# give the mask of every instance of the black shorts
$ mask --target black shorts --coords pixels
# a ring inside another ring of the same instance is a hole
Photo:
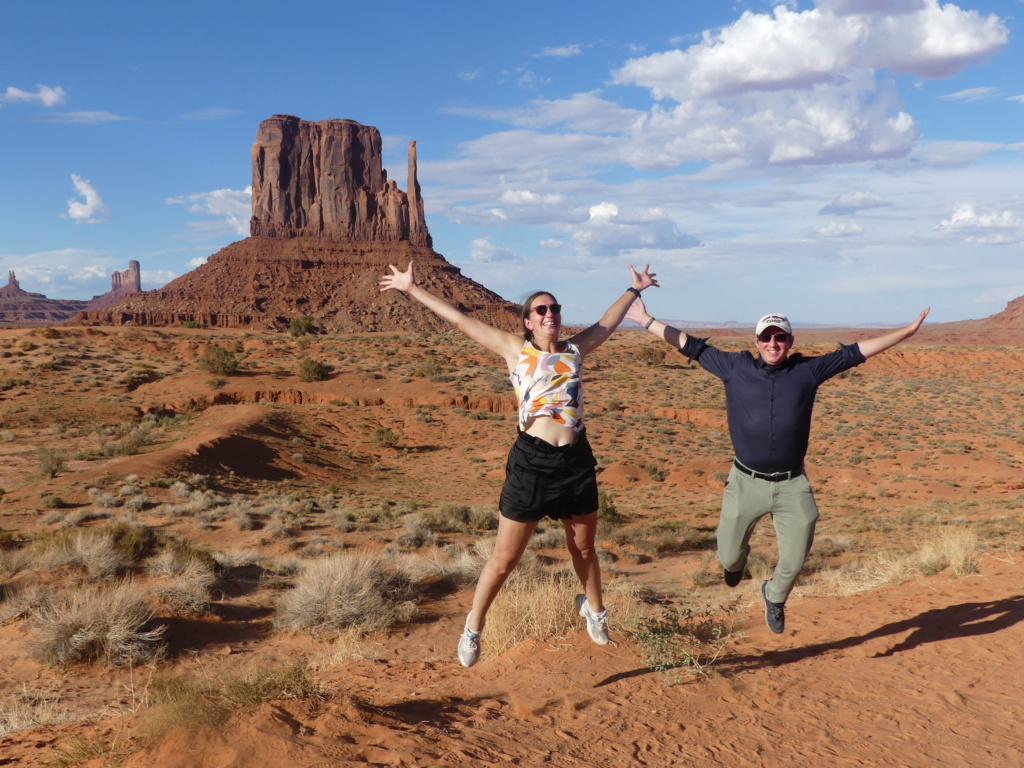
[[[506,518],[520,522],[535,522],[547,517],[559,520],[590,514],[597,511],[599,504],[596,477],[596,462],[585,432],[581,431],[576,442],[571,445],[557,447],[521,431],[508,456],[506,468],[506,480],[502,489],[499,506],[500,512]]]

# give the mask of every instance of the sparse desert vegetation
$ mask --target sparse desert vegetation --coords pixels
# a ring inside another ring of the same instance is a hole
[[[713,550],[717,510],[731,455],[719,383],[678,356],[653,354],[642,335],[620,333],[596,353],[588,370],[588,431],[601,467],[600,552],[614,643],[596,655],[571,604],[578,589],[560,525],[541,524],[523,562],[487,616],[483,662],[468,678],[454,665],[453,648],[498,521],[495,505],[516,424],[512,396],[497,360],[459,344],[460,359],[451,358],[453,335],[399,334],[352,338],[307,330],[270,334],[190,328],[187,335],[168,330],[68,328],[52,335],[0,329],[0,381],[0,446],[6,459],[0,469],[0,653],[7,671],[0,678],[0,746],[38,728],[57,728],[51,758],[71,766],[87,759],[124,760],[175,728],[198,729],[258,711],[269,698],[292,701],[310,718],[323,711],[378,712],[353,696],[351,686],[380,701],[440,686],[448,697],[471,696],[475,678],[501,688],[513,668],[527,690],[544,678],[535,658],[611,680],[603,666],[622,662],[615,695],[634,684],[664,692],[752,674],[764,653],[758,587],[774,566],[770,520],[758,527],[746,579],[735,592],[725,589]],[[930,592],[966,589],[994,563],[1016,561],[1024,545],[1022,349],[1018,347],[977,349],[913,347],[851,371],[820,390],[808,466],[822,512],[816,544],[791,606],[792,648],[801,648],[817,623],[862,596],[924,584]],[[92,736],[81,724],[108,720],[116,710],[129,737]],[[549,709],[522,709],[509,697],[498,703],[524,723],[543,721]],[[62,362],[21,376],[25,354]],[[583,718],[584,699],[559,706]],[[319,364],[323,377],[302,372]]]

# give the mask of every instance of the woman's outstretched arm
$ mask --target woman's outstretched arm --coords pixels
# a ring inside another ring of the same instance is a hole
[[[655,273],[651,273],[647,264],[639,274],[631,265],[627,265],[631,275],[631,285],[606,311],[598,322],[572,337],[573,343],[577,345],[582,353],[587,353],[595,349],[610,336],[626,316],[627,311],[635,299],[639,297],[641,291],[651,286],[660,287],[655,279]]]
[[[404,272],[389,264],[392,274],[383,276],[379,283],[381,292],[396,290],[405,294],[416,300],[445,320],[449,322],[471,339],[506,359],[511,369],[517,360],[523,344],[523,338],[514,334],[491,326],[463,313],[447,301],[431,293],[416,283],[412,260]]]

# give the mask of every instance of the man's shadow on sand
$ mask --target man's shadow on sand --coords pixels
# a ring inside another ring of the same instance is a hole
[[[830,642],[777,651],[769,651],[756,655],[723,656],[715,665],[716,670],[724,675],[767,667],[776,667],[836,651],[842,651],[875,639],[898,635],[909,631],[909,635],[884,651],[874,654],[872,658],[888,657],[929,643],[990,634],[1010,627],[1024,620],[1024,595],[996,601],[966,603],[926,611],[913,617],[889,623],[865,633]],[[597,687],[610,684],[619,680],[650,673],[646,668],[613,675],[598,683]]]

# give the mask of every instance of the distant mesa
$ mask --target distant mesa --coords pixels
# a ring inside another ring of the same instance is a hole
[[[128,270],[113,272],[111,279],[111,290],[88,301],[64,299],[49,299],[44,294],[28,292],[22,289],[14,271],[9,271],[8,285],[0,287],[0,323],[16,325],[43,325],[66,322],[84,310],[93,309],[99,310],[110,306],[132,293],[137,293],[141,290],[140,279],[140,266],[138,261],[129,261]]]
[[[389,331],[439,331],[450,326],[420,305],[395,292],[379,293],[378,282],[391,262],[402,269],[413,258],[420,283],[475,317],[512,330],[518,323],[514,305],[465,276],[433,249],[417,174],[416,144],[409,142],[407,191],[402,191],[383,169],[381,136],[377,128],[342,118],[311,122],[287,115],[276,115],[260,123],[252,149],[252,213],[249,238],[231,244],[209,258],[208,262],[157,290],[131,295],[102,310],[87,308],[75,320],[92,324],[160,326],[200,323],[209,327],[246,327],[283,330],[299,315],[310,315],[322,330],[333,332]]]

